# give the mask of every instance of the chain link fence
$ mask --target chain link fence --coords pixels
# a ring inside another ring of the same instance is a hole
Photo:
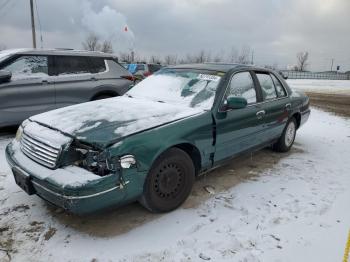
[[[350,74],[346,73],[330,72],[308,72],[292,71],[282,70],[281,73],[289,79],[319,79],[338,80],[350,80]]]

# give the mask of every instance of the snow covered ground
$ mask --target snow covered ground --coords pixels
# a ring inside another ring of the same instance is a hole
[[[342,94],[342,93],[350,95],[350,80],[330,80],[298,79],[288,79],[287,82],[292,88],[310,92],[318,92],[332,94],[332,93],[337,94]]]
[[[36,196],[29,196],[16,186],[5,159],[4,148],[14,135],[1,135],[0,140],[0,261],[28,261],[219,261],[342,261],[350,222],[349,202],[350,198],[350,120],[314,109],[310,119],[299,131],[292,152],[284,154],[279,154],[267,149],[246,157],[234,160],[231,164],[213,172],[196,182],[192,195],[182,207],[171,213],[153,216],[136,203],[119,209],[88,217],[74,217],[50,206]]]

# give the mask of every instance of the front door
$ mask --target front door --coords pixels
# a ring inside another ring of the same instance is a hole
[[[2,126],[18,124],[30,116],[51,110],[55,108],[55,91],[49,75],[48,62],[48,56],[22,55],[0,69],[10,71],[12,74],[11,82],[0,84],[0,123]]]
[[[258,103],[256,88],[251,73],[247,71],[234,74],[223,98],[222,105],[215,117],[216,125],[216,144],[214,161],[220,161],[231,157],[241,152],[257,146],[261,141],[261,134],[263,122],[261,112],[261,108]],[[228,96],[237,96],[246,98],[248,103],[247,107],[240,109],[225,110],[225,101]]]

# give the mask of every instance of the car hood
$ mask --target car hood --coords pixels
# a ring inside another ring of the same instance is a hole
[[[117,142],[124,137],[178,120],[192,116],[203,112],[203,110],[186,107],[182,105],[176,105],[154,101],[138,98],[134,98],[123,96],[108,99],[90,102],[58,109],[31,117],[30,120],[75,138],[83,142],[95,145],[99,147],[104,147],[112,143]]]

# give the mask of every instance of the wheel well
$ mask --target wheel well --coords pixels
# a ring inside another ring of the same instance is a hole
[[[97,97],[102,96],[110,96],[112,97],[119,96],[119,94],[113,91],[103,91],[96,93],[91,99],[91,101],[95,100]]]
[[[201,156],[199,151],[196,147],[191,144],[187,143],[182,143],[184,144],[179,144],[172,147],[178,148],[186,152],[191,158],[194,164],[195,168],[195,172],[196,176],[198,175],[201,168]]]
[[[299,128],[301,121],[301,114],[300,113],[296,113],[291,116],[294,117],[296,120],[297,124],[297,128]]]

